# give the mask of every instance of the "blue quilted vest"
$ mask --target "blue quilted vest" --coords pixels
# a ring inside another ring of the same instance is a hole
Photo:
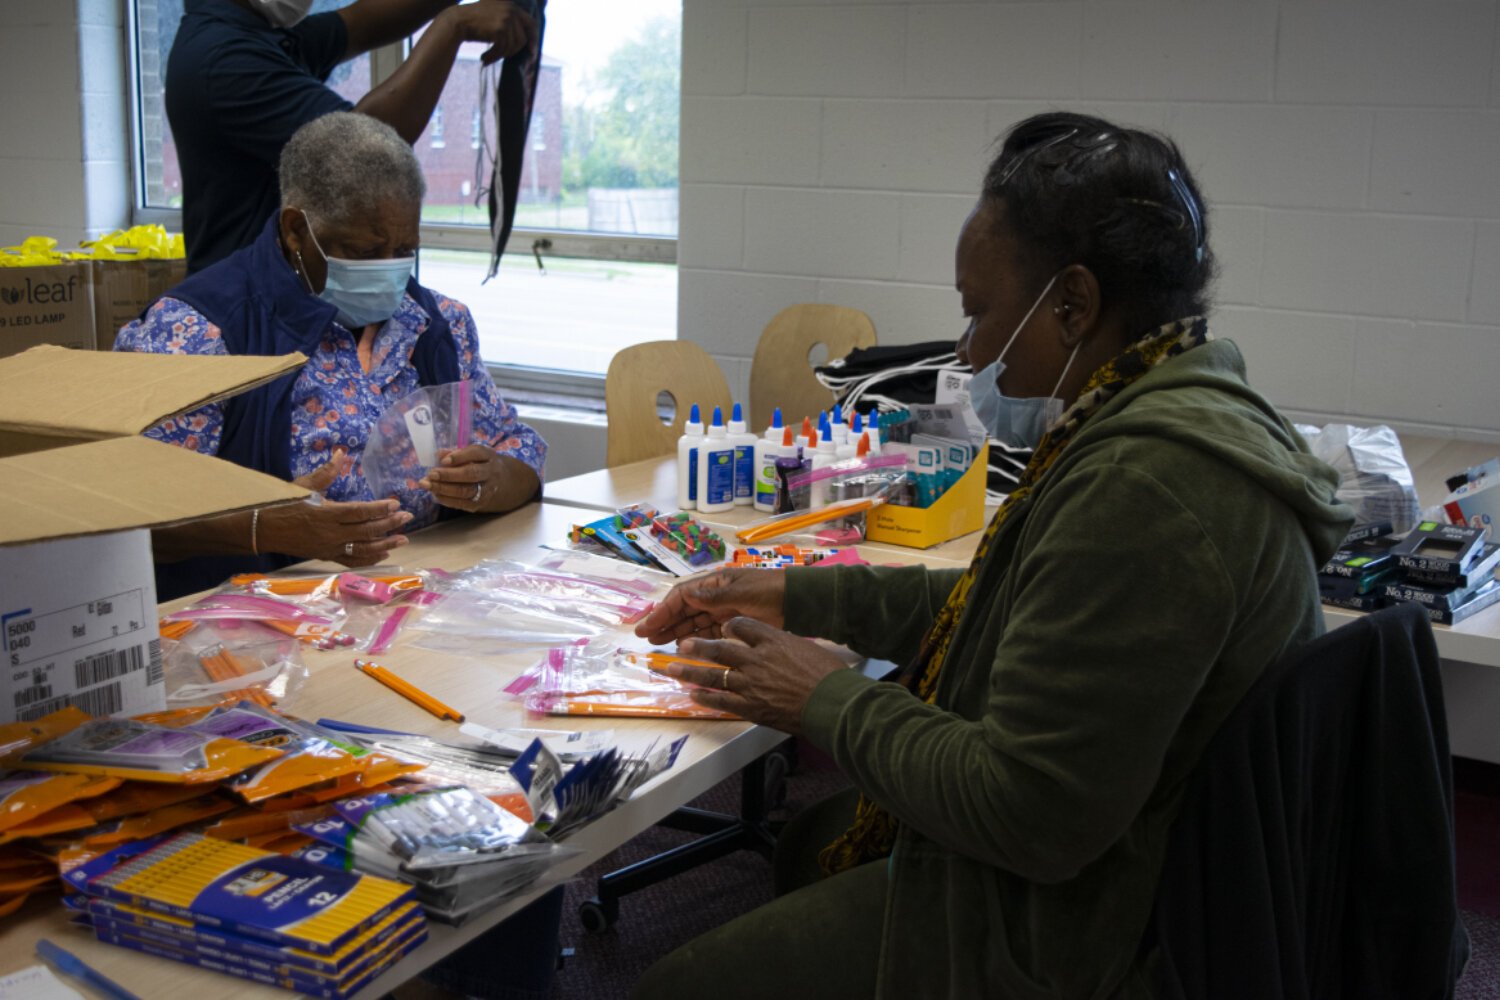
[[[308,292],[301,279],[285,261],[278,240],[278,218],[273,216],[255,242],[171,289],[167,294],[188,304],[220,329],[228,354],[274,356],[296,351],[312,356],[336,313],[335,307]],[[293,372],[222,402],[224,421],[218,457],[285,480],[291,480],[291,393],[300,372]],[[285,556],[201,556],[157,567],[158,600],[165,600],[215,586],[234,573],[269,571],[294,561]],[[428,326],[416,340],[411,359],[422,385],[436,385],[460,380],[458,352],[449,324],[443,317],[432,294],[412,278],[406,291],[429,316]]]

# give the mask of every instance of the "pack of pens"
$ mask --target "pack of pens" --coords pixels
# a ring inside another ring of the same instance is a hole
[[[325,850],[305,856],[337,870],[353,869],[410,884],[415,897],[429,916],[447,923],[460,923],[470,915],[526,888],[572,850],[559,847],[521,817],[470,788],[454,787],[383,792],[335,802],[332,813],[293,824],[293,829],[316,839]]]
[[[347,997],[425,937],[425,923],[409,886],[378,877],[328,868],[300,859],[193,833],[130,843],[75,866],[63,877],[70,890],[83,896],[97,937],[102,941],[263,983],[329,997]]]

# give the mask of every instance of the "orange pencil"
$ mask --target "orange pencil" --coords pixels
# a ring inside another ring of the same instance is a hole
[[[355,668],[370,676],[440,719],[445,719],[461,723],[466,719],[463,715],[432,696],[422,691],[374,662],[360,659],[355,659]]]
[[[748,544],[790,533],[823,522],[869,510],[882,501],[873,498],[833,504],[792,515],[787,515],[751,526],[737,532],[736,537],[739,542]]]

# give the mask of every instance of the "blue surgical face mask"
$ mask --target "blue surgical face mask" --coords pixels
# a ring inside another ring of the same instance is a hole
[[[414,257],[405,257],[377,260],[351,260],[329,257],[322,249],[308,220],[308,231],[317,250],[325,258],[327,275],[324,288],[317,296],[338,308],[337,317],[340,323],[354,331],[372,323],[382,323],[392,316],[401,301],[414,266]]]
[[[1055,274],[1013,332],[1012,336],[995,360],[974,374],[970,387],[971,406],[991,437],[1011,447],[1034,449],[1048,429],[1063,415],[1065,402],[1056,395],[1077,353],[1076,345],[1051,395],[1043,397],[1015,398],[1003,395],[997,384],[1005,368],[1003,360],[1019,334],[1053,286],[1056,279]]]

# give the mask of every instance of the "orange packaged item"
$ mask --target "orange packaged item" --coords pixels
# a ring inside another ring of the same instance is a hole
[[[93,818],[75,804],[67,803],[0,833],[0,846],[22,839],[42,837],[82,830],[95,825]]]
[[[204,829],[205,834],[219,839],[244,841],[248,838],[269,833],[285,833],[291,821],[289,813],[269,813],[257,808],[242,807],[234,812],[221,818],[218,822]]]
[[[13,914],[19,910],[29,896],[29,894],[22,894],[7,898],[0,895],[0,918],[4,918]]]
[[[70,706],[36,720],[0,725],[0,766],[13,767],[27,751],[67,733],[88,721],[91,717],[76,707]]]
[[[65,804],[111,792],[121,784],[120,780],[87,775],[65,775],[42,772],[0,771],[0,832],[27,822]]]
[[[195,784],[221,781],[255,766],[280,758],[281,751],[268,747],[258,747],[238,740],[218,738],[186,729],[174,729],[130,720],[104,719],[88,721],[49,741],[26,751],[20,758],[25,767],[56,772],[92,774],[164,783]]]
[[[78,803],[79,807],[92,816],[96,823],[102,823],[123,817],[147,812],[190,800],[203,794],[202,788],[194,785],[175,785],[136,781],[125,781],[116,789],[104,795]]]
[[[83,837],[84,847],[107,848],[130,841],[142,839],[173,830],[228,812],[234,808],[234,803],[226,798],[211,794],[155,809],[149,812],[123,818]]]
[[[367,769],[364,761],[300,724],[261,705],[242,702],[238,705],[217,708],[185,728],[205,735],[230,738],[259,746],[275,747],[282,751],[279,757],[233,779],[227,787],[251,803],[289,792],[334,782],[347,775],[360,774]]]

